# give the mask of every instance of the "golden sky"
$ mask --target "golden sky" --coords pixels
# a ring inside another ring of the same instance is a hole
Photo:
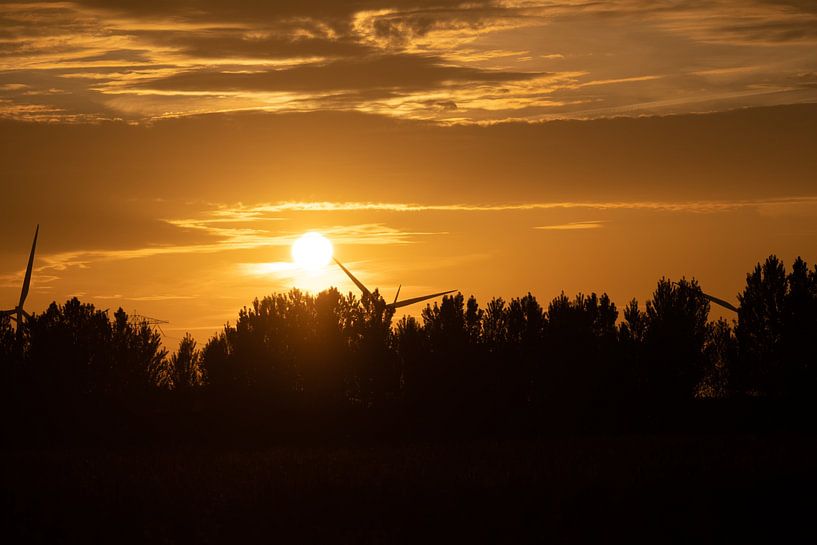
[[[372,287],[380,287],[388,299],[402,282],[404,297],[453,288],[480,297],[521,295],[530,290],[545,302],[562,291],[607,291],[620,306],[634,296],[643,301],[660,276],[696,276],[707,290],[733,300],[752,265],[770,253],[817,262],[817,5],[810,1],[608,2],[297,1],[107,1],[0,3],[0,158],[4,228],[0,234],[0,308],[14,306],[35,223],[43,226],[28,311],[75,294],[103,308],[118,307],[171,320],[170,336],[189,330],[205,338],[256,296],[291,287],[355,289],[338,269],[316,276],[297,275],[286,266],[292,241],[307,230],[320,230],[334,242],[336,255]]]

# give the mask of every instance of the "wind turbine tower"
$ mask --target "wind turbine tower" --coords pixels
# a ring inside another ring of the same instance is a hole
[[[29,292],[30,284],[39,229],[39,225],[37,225],[25,274],[20,298],[17,306],[12,309],[0,311],[0,316],[8,316],[16,322],[18,333],[23,323],[23,317],[27,320],[31,320],[31,315],[24,310],[24,304]]]

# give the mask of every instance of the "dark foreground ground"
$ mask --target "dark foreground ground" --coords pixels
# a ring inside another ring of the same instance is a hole
[[[1,455],[3,543],[276,543],[583,542],[593,543],[647,541],[657,543],[815,542],[817,538],[817,438],[812,435],[751,435],[582,437],[527,441],[349,445],[252,449],[144,448],[32,450],[7,450]]]

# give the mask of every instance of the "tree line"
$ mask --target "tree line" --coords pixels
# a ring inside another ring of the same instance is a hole
[[[459,293],[424,308],[419,319],[407,315],[395,321],[394,312],[377,293],[359,298],[333,288],[313,295],[297,290],[257,299],[201,347],[187,334],[172,355],[162,346],[161,337],[147,322],[132,321],[122,309],[110,315],[74,298],[61,305],[54,303],[16,331],[6,317],[0,318],[0,356],[8,403],[35,400],[58,407],[77,399],[128,400],[150,406],[160,395],[182,404],[201,396],[219,404],[254,403],[270,411],[388,411],[445,418],[543,414],[555,409],[584,414],[601,413],[613,407],[653,407],[709,398],[733,400],[751,398],[809,400],[817,387],[817,270],[798,258],[788,272],[782,261],[772,255],[747,275],[735,321],[709,321],[710,303],[696,280],[661,278],[643,308],[633,299],[621,312],[606,294],[559,295],[544,306],[531,293],[512,299],[493,298],[484,305]]]

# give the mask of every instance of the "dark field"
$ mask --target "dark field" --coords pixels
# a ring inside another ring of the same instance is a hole
[[[523,441],[280,447],[250,450],[177,448],[7,451],[2,455],[2,522],[7,543],[43,542],[124,543],[244,543],[303,542],[307,543],[480,542],[720,542],[814,542],[815,487],[817,480],[817,438],[810,435],[767,435],[675,436],[671,435],[563,438]]]

